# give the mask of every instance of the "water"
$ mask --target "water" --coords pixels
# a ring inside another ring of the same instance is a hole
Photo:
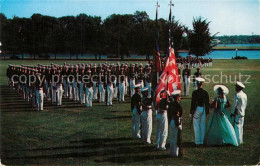
[[[236,51],[234,50],[215,50],[208,55],[204,56],[205,58],[220,59],[231,59],[231,58],[236,56]],[[260,59],[260,50],[238,50],[237,55],[240,56],[244,56],[248,58],[249,59]],[[178,54],[181,55],[179,56],[185,57],[189,54],[187,52],[183,52]]]
[[[208,55],[204,56],[205,58],[220,59],[231,59],[231,58],[236,56],[236,51],[234,50],[215,50]],[[238,50],[237,55],[240,56],[244,56],[248,58],[249,59],[260,59],[260,50]],[[218,46],[260,46],[260,44],[229,44],[227,45],[221,44]],[[95,59],[95,55],[91,54],[84,54],[83,56],[79,55],[78,56],[79,59]],[[125,59],[130,59],[128,58],[135,59],[143,59],[146,57],[144,56],[137,55],[135,54],[131,54],[130,57],[125,57]],[[57,59],[70,59],[70,55],[68,54],[58,54],[56,55]],[[186,52],[182,52],[178,54],[183,57],[185,57],[189,54]],[[102,55],[101,58],[101,60],[105,60],[107,59],[107,55]],[[24,57],[25,58],[33,58],[33,56],[25,54]],[[54,54],[50,54],[50,59],[55,59],[55,55]],[[76,59],[77,57],[76,55],[72,55],[71,58],[72,59]],[[2,54],[0,55],[0,59],[4,59],[4,57]],[[6,56],[5,57],[7,59],[11,58],[10,57],[10,55]],[[22,58],[22,55],[18,55],[18,57]],[[152,57],[150,54],[150,58],[152,59]],[[36,59],[38,59],[38,56],[36,56]],[[99,56],[97,56],[97,59],[99,59]]]

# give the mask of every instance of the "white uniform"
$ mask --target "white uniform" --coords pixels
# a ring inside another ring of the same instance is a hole
[[[84,83],[83,82],[79,82],[79,91],[80,99],[80,103],[83,104],[85,103],[85,96],[84,87]]]
[[[125,91],[125,81],[120,81],[119,84],[119,101],[124,101]]]
[[[112,105],[113,93],[114,88],[113,90],[113,84],[108,84],[107,87],[107,98],[108,102],[107,100],[107,105]]]
[[[185,95],[188,96],[189,94],[190,81],[190,77],[189,77],[186,75],[184,75],[184,80],[185,80],[184,84],[185,84],[186,91]]]
[[[197,106],[196,110],[193,116],[193,124],[195,136],[195,144],[201,145],[202,144],[203,144],[205,133],[206,117],[205,108],[203,107]]]
[[[43,109],[43,98],[44,100],[43,92],[43,88],[38,88],[40,89],[36,89],[36,101],[37,107],[36,107],[38,111],[44,110]]]
[[[99,91],[99,98],[101,102],[105,102],[105,96],[104,83],[101,83],[100,81],[99,85],[99,89],[98,87]]]
[[[131,98],[133,96],[135,92],[134,88],[135,84],[135,78],[130,78],[130,90]]]
[[[165,113],[159,113],[159,110],[156,116],[156,144],[156,148],[159,149],[165,149],[166,141],[168,134],[168,125],[167,110],[163,111]]]
[[[117,98],[118,90],[117,83],[117,79],[116,77],[113,83],[114,84],[113,97],[113,98]]]
[[[86,107],[92,107],[92,103],[93,93],[93,87],[86,87],[86,97],[85,95],[86,99],[86,103],[85,101]]]
[[[177,144],[178,134],[178,129],[175,124],[175,121],[172,119],[170,122],[170,155],[175,156],[179,156],[179,148]]]
[[[141,119],[142,127],[142,138],[144,142],[145,143],[146,143],[150,144],[151,142],[152,125],[152,110],[151,105],[149,105],[147,110],[143,110],[141,117],[142,121]]]
[[[79,90],[77,85],[78,85],[77,81],[74,81],[73,84],[73,100],[75,101],[79,101]]]
[[[141,138],[140,133],[140,116],[138,112],[137,113],[137,108],[133,108],[132,117],[132,137],[135,138]]]
[[[93,82],[93,99],[97,99],[98,89],[97,82]]]
[[[231,114],[235,114],[236,107],[238,111],[238,115],[235,115],[235,119],[234,117],[232,117],[232,121],[235,131],[238,143],[241,144],[243,143],[243,129],[244,121],[245,111],[247,104],[247,96],[241,89],[241,91],[237,93],[234,95],[233,106],[231,112]]]
[[[62,105],[62,101],[63,91],[62,84],[58,84],[57,87],[56,91],[57,95],[57,105]]]

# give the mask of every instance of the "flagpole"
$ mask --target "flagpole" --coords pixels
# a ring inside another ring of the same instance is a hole
[[[172,6],[174,6],[174,3],[173,5],[172,0],[170,0],[170,5],[169,3],[170,8],[169,19],[169,52],[170,54],[171,42],[171,29],[172,17],[172,13],[171,9],[172,11]]]

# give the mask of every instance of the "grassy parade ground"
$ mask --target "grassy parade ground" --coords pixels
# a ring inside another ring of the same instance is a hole
[[[107,106],[103,103],[98,103],[94,100],[92,109],[63,97],[62,107],[53,105],[48,101],[44,100],[44,110],[37,112],[20,96],[10,89],[7,84],[6,70],[9,64],[14,64],[19,65],[24,64],[37,65],[38,63],[45,64],[50,64],[53,62],[62,65],[65,61],[42,61],[38,60],[16,61],[8,60],[0,62],[0,100],[1,134],[1,163],[7,165],[16,165],[20,164],[31,165],[62,165],[66,164],[81,165],[162,165],[252,165],[259,163],[260,149],[260,124],[259,120],[260,104],[260,60],[213,60],[213,67],[201,68],[202,75],[207,75],[215,81],[220,81],[228,87],[230,91],[228,96],[232,105],[235,91],[234,82],[236,77],[237,81],[240,75],[243,82],[247,81],[246,86],[244,90],[248,97],[248,105],[246,110],[244,130],[244,144],[237,147],[229,146],[196,147],[194,143],[194,135],[193,128],[190,129],[191,120],[189,116],[191,97],[193,85],[190,86],[190,95],[187,97],[182,97],[181,102],[184,112],[183,121],[183,138],[184,158],[174,158],[169,156],[169,136],[167,140],[167,151],[156,151],[155,146],[155,117],[153,114],[153,128],[152,137],[153,145],[144,145],[141,140],[132,139],[131,127],[132,121],[132,115],[130,103],[130,98],[126,96],[126,101],[121,103],[115,100],[113,102],[113,106]],[[211,101],[217,96],[213,91],[213,87],[216,83],[205,83],[204,87],[209,93]],[[66,61],[71,64],[82,63],[94,63],[85,61]],[[192,74],[196,71],[192,68]]]

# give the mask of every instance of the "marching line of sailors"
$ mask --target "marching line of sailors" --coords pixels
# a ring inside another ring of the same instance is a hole
[[[218,85],[214,86],[214,92],[219,95],[214,101],[210,102],[208,92],[202,88],[206,79],[199,77],[196,78],[197,84],[197,89],[193,91],[192,95],[190,115],[192,119],[192,123],[194,130],[195,139],[194,140],[196,146],[209,145],[221,145],[228,144],[237,146],[243,142],[243,130],[245,111],[247,104],[247,97],[243,90],[246,87],[240,82],[236,82],[236,93],[234,96],[234,102],[230,116],[225,109],[229,107],[229,103],[226,90],[227,88],[223,85]],[[132,120],[132,138],[141,138],[144,144],[151,144],[152,124],[153,121],[152,116],[153,112],[156,116],[155,118],[156,134],[156,150],[166,150],[166,142],[168,135],[168,131],[170,132],[169,136],[170,140],[170,156],[183,156],[182,139],[182,120],[183,110],[180,102],[181,96],[180,98],[181,90],[174,90],[170,95],[168,91],[162,90],[160,93],[160,100],[158,108],[153,107],[153,102],[152,98],[148,97],[148,87],[142,87],[141,84],[135,84],[135,94],[131,97]],[[206,128],[206,117],[209,113],[210,107],[215,109],[211,115],[211,116]]]
[[[106,103],[107,106],[112,106],[113,99],[117,98],[119,102],[125,102],[125,96],[132,96],[134,93],[134,86],[140,83],[142,87],[147,86],[148,88],[148,96],[151,97],[152,91],[151,84],[152,86],[152,64],[146,64],[144,68],[142,64],[130,64],[130,66],[126,63],[120,64],[118,61],[117,65],[105,63],[97,65],[98,64],[82,64],[72,65],[64,63],[64,65],[51,64],[50,66],[38,64],[38,66],[32,66],[24,65],[18,66],[10,64],[7,70],[8,83],[18,94],[23,94],[26,101],[31,102],[33,106],[35,106],[37,110],[43,110],[43,103],[44,99],[51,101],[51,104],[62,105],[62,98],[65,97],[81,104],[85,104],[88,107],[92,107],[92,101],[95,100]],[[37,78],[35,83],[34,77]],[[41,107],[36,107],[38,105]]]

